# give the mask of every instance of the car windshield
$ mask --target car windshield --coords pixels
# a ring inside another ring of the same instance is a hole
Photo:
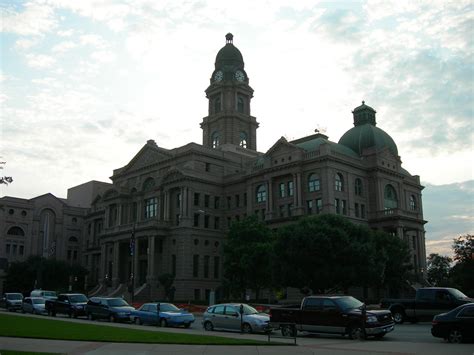
[[[9,296],[8,294],[6,298],[10,300],[22,300],[22,298],[23,298],[21,294],[10,294]]]
[[[456,289],[450,289],[452,295],[457,299],[464,299],[469,297],[467,296],[460,291]]]
[[[112,307],[116,307],[129,306],[127,302],[124,300],[120,298],[116,299],[112,299],[108,300],[108,305]]]
[[[73,303],[83,303],[87,302],[88,299],[87,298],[85,295],[72,295],[74,296],[70,296],[70,302]]]
[[[160,311],[163,312],[174,312],[179,311],[179,308],[172,304],[160,304]]]
[[[258,314],[259,312],[254,308],[248,305],[244,304],[243,306],[244,314],[247,315]]]
[[[45,304],[45,300],[40,298],[36,299],[32,299],[32,302],[35,304]]]
[[[345,297],[343,297],[335,299],[334,300],[338,306],[344,310],[351,309],[359,308],[363,306],[363,303],[356,299],[356,298],[349,296]]]
[[[48,297],[57,297],[56,292],[52,291],[44,291],[43,294],[43,296]]]

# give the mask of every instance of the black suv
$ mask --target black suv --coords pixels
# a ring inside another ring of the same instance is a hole
[[[1,299],[0,300],[0,304],[9,311],[12,311],[21,310],[22,308],[23,295],[20,293],[5,293]]]
[[[85,307],[85,312],[89,320],[92,320],[100,318],[104,319],[108,319],[112,322],[123,321],[130,321],[130,314],[134,307],[130,306],[124,299],[120,298],[92,297],[90,299]]]

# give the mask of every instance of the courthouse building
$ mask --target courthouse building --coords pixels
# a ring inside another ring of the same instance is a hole
[[[233,35],[227,34],[225,45],[217,54],[209,85],[205,91],[208,102],[208,114],[201,120],[202,144],[192,143],[172,149],[161,148],[155,141],[149,140],[127,165],[113,171],[112,184],[106,186],[95,196],[83,221],[81,260],[90,273],[88,283],[97,285],[95,293],[125,294],[133,281],[135,298],[162,298],[165,292],[158,282],[159,276],[166,273],[175,275],[175,300],[197,300],[208,298],[211,291],[219,292],[223,274],[223,247],[229,227],[235,222],[253,214],[273,229],[304,216],[325,213],[339,214],[355,222],[386,231],[408,242],[415,272],[421,276],[425,267],[425,238],[420,177],[403,170],[397,146],[391,137],[376,125],[376,111],[363,102],[347,118],[348,131],[336,142],[319,132],[291,141],[282,137],[266,152],[257,152],[257,131],[259,124],[250,109],[253,95],[241,52],[233,45]]]

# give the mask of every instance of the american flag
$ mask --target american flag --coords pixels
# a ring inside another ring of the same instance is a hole
[[[130,241],[130,256],[132,256],[134,255],[135,243],[135,227],[133,227],[131,236]]]

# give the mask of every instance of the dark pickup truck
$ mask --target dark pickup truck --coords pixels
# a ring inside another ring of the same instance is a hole
[[[390,312],[386,310],[370,310],[364,311],[365,305],[361,302],[353,297],[349,296],[311,296],[304,298],[300,306],[279,308],[271,308],[270,313],[270,327],[274,329],[281,329],[282,336],[295,336],[297,331],[304,331],[314,333],[319,333],[347,335],[352,339],[362,338],[365,330],[365,336],[372,336],[377,338],[381,338],[387,333],[393,331],[394,327],[394,323]]]
[[[56,300],[45,300],[45,308],[48,314],[54,317],[57,314],[65,314],[71,317],[77,318],[79,316],[86,316],[85,310],[85,306],[88,302],[88,298],[84,294],[76,293],[69,294],[60,294]]]
[[[468,297],[458,290],[453,288],[430,287],[417,289],[415,299],[382,299],[380,305],[382,309],[386,309],[391,310],[395,323],[401,324],[406,320],[413,322],[422,321],[431,321],[435,315],[446,312],[455,308],[460,305],[467,303],[474,302],[474,299]]]

